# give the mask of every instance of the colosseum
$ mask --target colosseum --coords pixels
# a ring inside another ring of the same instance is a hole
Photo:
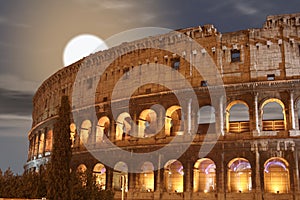
[[[35,94],[33,101],[33,124],[28,136],[29,143],[28,160],[24,170],[36,170],[49,161],[51,155],[53,127],[58,117],[58,112],[61,96],[68,95],[71,104],[74,123],[70,124],[70,131],[73,153],[71,164],[73,170],[94,172],[98,186],[104,189],[109,189],[115,191],[115,199],[139,200],[154,199],[186,200],[191,199],[234,199],[281,200],[300,199],[300,179],[299,175],[300,139],[300,13],[282,15],[268,16],[262,28],[255,28],[222,34],[212,25],[207,25],[183,29],[124,43],[106,50],[94,53],[60,70],[44,81]]]

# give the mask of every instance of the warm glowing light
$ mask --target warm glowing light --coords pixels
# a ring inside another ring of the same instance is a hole
[[[216,176],[215,169],[216,167],[213,161],[209,159],[205,158],[201,159],[200,159],[195,163],[194,168],[194,192],[203,192],[205,193],[212,192],[215,190],[216,184]]]
[[[83,34],[75,37],[70,40],[65,47],[63,55],[63,61],[65,66],[67,66],[77,61],[86,56],[87,56],[96,50],[98,51],[100,50],[104,50],[108,48],[104,41],[98,37],[93,35],[87,34]]]
[[[182,163],[176,160],[171,160],[167,162],[164,168],[165,172],[165,187],[168,192],[175,192],[179,193],[183,192],[183,168]]]
[[[248,192],[252,190],[251,171],[251,166],[248,160],[247,160],[243,158],[235,158],[237,159],[233,159],[228,165],[229,169],[228,170],[228,189],[232,192],[237,192],[241,193],[244,192]]]
[[[265,163],[264,168],[265,166],[264,173],[264,184],[265,190],[266,192],[275,193],[288,193],[290,189],[289,170],[287,161],[283,159],[278,157],[275,157],[270,159]]]

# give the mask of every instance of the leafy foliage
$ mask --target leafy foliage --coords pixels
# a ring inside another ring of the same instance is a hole
[[[75,200],[87,200],[85,199],[94,200],[112,200],[114,196],[114,192],[107,190],[102,190],[97,186],[95,178],[91,172],[73,172],[71,176],[72,178],[72,199]]]
[[[46,196],[46,183],[45,185],[46,179],[45,172],[35,173],[37,172],[27,172],[22,175],[23,176],[15,175],[12,172],[9,167],[2,176],[2,172],[0,175],[0,197],[9,198],[41,198]]]

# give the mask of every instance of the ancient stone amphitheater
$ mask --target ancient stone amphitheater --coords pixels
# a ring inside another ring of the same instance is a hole
[[[263,28],[255,28],[222,34],[212,25],[208,25],[184,29],[121,44],[108,50],[97,52],[71,65],[60,70],[44,81],[34,96],[33,124],[28,136],[29,142],[28,161],[25,166],[25,170],[37,170],[50,159],[52,144],[53,125],[57,119],[61,96],[68,95],[71,103],[74,122],[70,126],[73,154],[71,166],[73,170],[94,172],[99,188],[115,190],[115,199],[220,199],[300,199],[300,179],[299,175],[300,137],[300,13],[284,15],[268,16]]]

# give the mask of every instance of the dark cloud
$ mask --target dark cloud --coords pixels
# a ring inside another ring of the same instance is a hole
[[[33,94],[17,91],[13,91],[8,89],[0,88],[0,115],[3,114],[23,115],[27,116],[32,114],[32,102]]]
[[[214,24],[219,31],[224,32],[236,31],[238,30],[252,28],[260,28],[264,22],[267,15],[274,15],[279,14],[299,12],[300,1],[296,0],[292,0],[287,2],[270,0],[261,1],[257,0],[225,0],[219,0],[205,1],[193,0],[186,2],[178,0],[168,0],[162,2],[166,10],[168,11],[164,17],[167,18],[170,26],[175,29],[206,24]]]

